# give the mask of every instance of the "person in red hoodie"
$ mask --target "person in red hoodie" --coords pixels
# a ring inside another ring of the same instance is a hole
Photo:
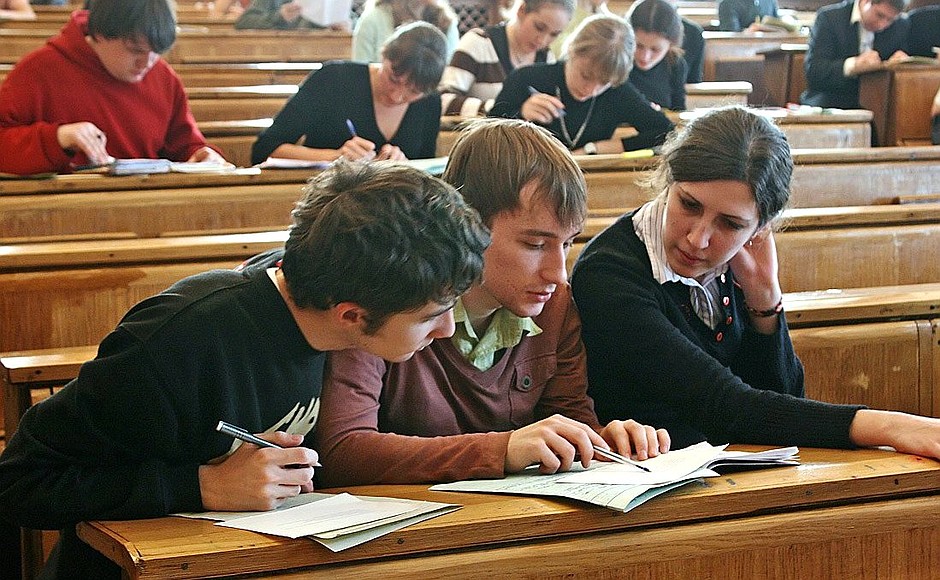
[[[159,57],[175,42],[176,18],[169,0],[95,0],[89,10],[75,11],[60,33],[19,61],[0,88],[0,173],[27,174],[69,171],[80,165],[108,163],[112,158],[165,158],[175,161],[225,161],[220,154],[207,145],[192,116],[181,81],[169,65]]]

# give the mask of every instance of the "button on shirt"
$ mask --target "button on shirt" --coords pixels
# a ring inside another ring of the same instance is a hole
[[[460,353],[478,370],[485,371],[491,368],[496,362],[495,354],[500,350],[513,347],[519,344],[525,335],[535,336],[543,332],[530,317],[518,317],[505,308],[498,309],[493,315],[489,325],[482,337],[478,337],[472,326],[462,302],[459,298],[454,307],[455,332],[451,340]]]

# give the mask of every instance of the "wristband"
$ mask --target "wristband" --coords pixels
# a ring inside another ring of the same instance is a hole
[[[754,316],[759,317],[770,317],[778,314],[783,311],[783,298],[781,297],[777,304],[773,307],[769,309],[763,310],[756,309],[746,305],[746,309],[748,313]]]

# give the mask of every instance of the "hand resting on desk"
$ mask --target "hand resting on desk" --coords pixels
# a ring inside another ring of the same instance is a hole
[[[257,434],[262,438],[277,444],[286,449],[262,448],[246,443],[242,444],[230,455],[219,462],[200,466],[199,471],[200,490],[204,509],[210,511],[259,511],[273,509],[287,499],[313,490],[313,466],[320,459],[314,450],[300,446],[303,441],[303,435],[276,432],[269,434]]]
[[[505,463],[505,473],[516,473],[533,464],[539,464],[541,473],[548,474],[569,470],[578,455],[583,466],[587,467],[595,456],[594,445],[604,448],[609,446],[620,454],[628,456],[634,454],[641,460],[669,450],[670,439],[665,430],[655,428],[632,421],[612,421],[599,434],[583,423],[557,414],[514,431],[509,438]]]

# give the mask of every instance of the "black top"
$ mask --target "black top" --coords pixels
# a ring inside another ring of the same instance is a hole
[[[593,99],[578,102],[568,91],[564,77],[564,61],[551,64],[533,65],[517,69],[507,77],[490,113],[493,117],[521,118],[520,111],[523,103],[531,96],[529,86],[548,94],[559,96],[565,107],[565,115],[552,121],[546,128],[570,149],[582,148],[586,143],[610,139],[618,125],[628,124],[636,128],[639,135],[622,139],[625,152],[661,145],[673,125],[665,115],[651,107],[650,103],[628,82],[616,87],[611,87]]]
[[[908,15],[910,23],[909,44],[907,53],[911,55],[934,57],[933,47],[940,46],[940,6],[932,5],[912,10]]]
[[[692,310],[687,286],[677,283],[660,284],[654,279],[647,249],[634,230],[631,212],[593,239],[581,253],[573,271],[572,284],[576,303],[582,318],[582,335],[588,354],[589,391],[602,424],[614,418],[629,418],[669,430],[675,449],[706,439],[714,443],[743,443],[851,448],[848,429],[859,406],[836,405],[804,399],[803,369],[792,348],[784,315],[780,316],[779,330],[770,336],[752,330],[741,290],[735,287],[732,271],[719,281],[727,318],[713,330],[703,323]]]
[[[317,418],[325,355],[310,347],[267,271],[282,255],[277,251],[259,255],[240,270],[218,270],[189,277],[133,307],[101,344],[96,358],[82,365],[78,376],[59,392],[28,410],[0,459],[0,517],[25,527],[62,530],[61,547],[47,565],[49,577],[88,578],[116,575],[117,567],[76,538],[73,525],[82,520],[147,518],[203,509],[197,468],[233,449],[233,439],[215,432],[217,421],[226,420],[254,433],[278,430],[309,434]]]
[[[629,77],[629,82],[650,101],[659,105],[665,109],[676,111],[686,110],[686,91],[685,87],[688,70],[688,65],[682,56],[672,59],[667,55],[654,67],[646,71],[641,70],[634,66]]]
[[[261,133],[252,147],[252,163],[261,163],[279,146],[286,143],[295,143],[303,136],[303,146],[312,148],[339,149],[351,136],[346,120],[351,120],[358,135],[374,143],[377,150],[387,143],[398,146],[408,159],[435,158],[438,133],[440,128],[441,103],[439,94],[434,93],[410,104],[394,136],[387,141],[379,129],[375,116],[368,64],[344,61],[332,61],[324,64],[322,68],[310,73],[284,107],[274,118],[272,126]]]

